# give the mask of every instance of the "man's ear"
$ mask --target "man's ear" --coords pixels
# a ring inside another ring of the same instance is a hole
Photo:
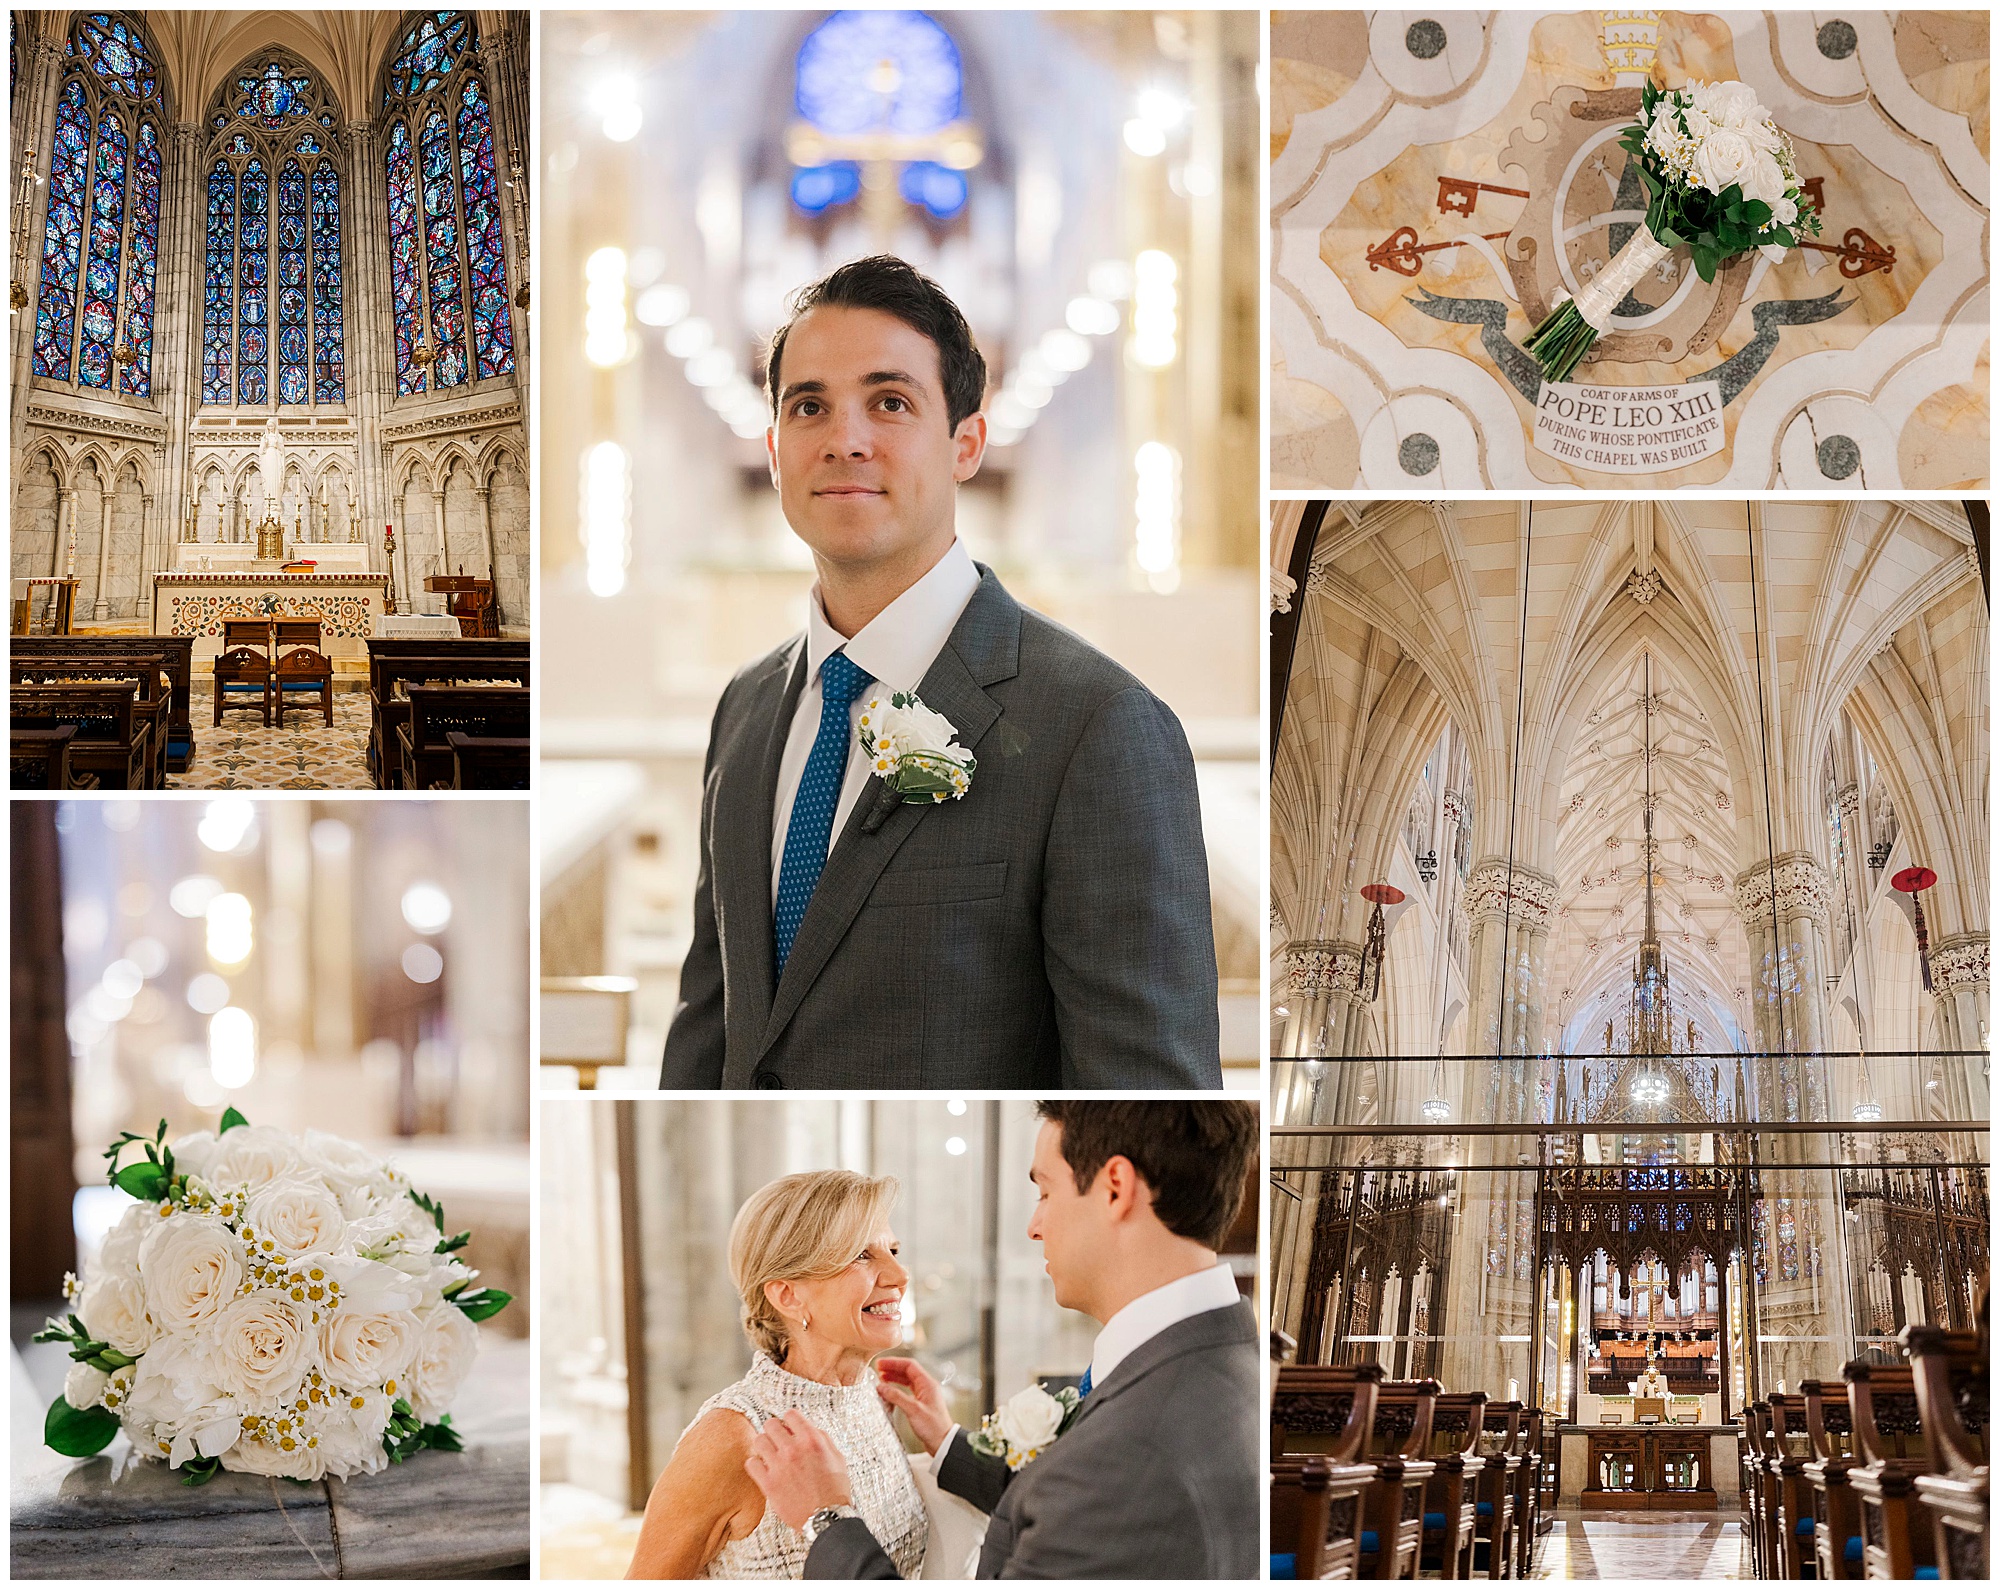
[[[955,456],[954,480],[959,483],[967,481],[976,474],[982,462],[987,445],[987,422],[983,413],[976,412],[960,422],[954,434]]]
[[[776,422],[775,417],[766,430],[765,435],[768,468],[774,489],[781,487],[775,438]]]
[[[1113,1155],[1100,1169],[1096,1186],[1104,1194],[1114,1218],[1129,1218],[1150,1207],[1150,1193],[1134,1165],[1124,1155]]]

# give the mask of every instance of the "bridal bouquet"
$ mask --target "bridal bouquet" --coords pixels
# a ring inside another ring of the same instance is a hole
[[[926,804],[964,798],[977,764],[970,752],[956,742],[956,728],[947,718],[924,705],[914,693],[896,692],[888,696],[874,695],[864,702],[856,730],[861,746],[871,756],[871,771],[902,796],[904,804]]]
[[[1732,82],[1691,84],[1670,92],[1645,84],[1639,123],[1626,128],[1619,144],[1637,162],[1649,200],[1644,224],[1574,300],[1565,295],[1523,344],[1551,380],[1565,380],[1608,326],[1615,309],[1640,279],[1676,247],[1688,246],[1700,279],[1710,283],[1723,263],[1753,248],[1785,250],[1796,246],[1800,232],[1820,233],[1820,217],[1803,199],[1791,145],[1746,84]]]
[[[1038,1385],[1029,1385],[984,1419],[979,1431],[967,1437],[971,1449],[986,1455],[1004,1458],[1010,1470],[1016,1471],[1039,1456],[1071,1424],[1083,1398],[1075,1387],[1064,1387],[1052,1394]]]
[[[312,1130],[301,1137],[249,1124],[232,1107],[215,1133],[198,1132],[168,1146],[165,1120],[151,1140],[126,1132],[107,1151],[111,1182],[139,1200],[110,1232],[88,1281],[65,1280],[75,1310],[33,1338],[68,1345],[73,1367],[45,1422],[45,1443],[67,1457],[95,1454],[123,1427],[137,1453],[181,1471],[186,1484],[201,1484],[221,1469],[303,1480],[376,1472],[420,1449],[460,1450],[448,1410],[479,1349],[477,1322],[504,1309],[511,1295],[481,1286],[458,1255],[471,1233],[444,1234],[443,1210],[381,1161],[350,1142]]]

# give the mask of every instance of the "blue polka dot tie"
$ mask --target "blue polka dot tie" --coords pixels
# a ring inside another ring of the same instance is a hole
[[[1091,1392],[1093,1384],[1092,1369],[1087,1366],[1079,1385],[1079,1399],[1087,1398]]]
[[[781,975],[824,866],[830,844],[832,823],[854,737],[851,721],[852,704],[873,680],[841,651],[835,651],[821,664],[820,675],[823,697],[820,725],[793,801],[781,863],[774,921],[776,972]]]

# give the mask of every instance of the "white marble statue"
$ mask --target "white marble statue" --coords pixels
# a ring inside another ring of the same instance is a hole
[[[1665,1398],[1670,1395],[1668,1383],[1660,1371],[1658,1359],[1649,1360],[1645,1371],[1638,1380],[1632,1383],[1632,1394],[1636,1397]]]
[[[286,456],[277,418],[274,414],[268,418],[262,434],[259,455],[259,472],[267,516],[275,519],[280,510],[286,467]]]

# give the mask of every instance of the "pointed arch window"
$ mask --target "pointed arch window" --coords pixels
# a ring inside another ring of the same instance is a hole
[[[231,76],[209,113],[208,227],[205,241],[203,403],[296,406],[345,403],[341,168],[333,130],[338,122],[334,102],[311,70],[283,53],[254,58]]]
[[[153,297],[157,268],[161,166],[159,74],[148,43],[136,24],[112,13],[91,13],[78,16],[70,30],[55,118],[31,368],[42,379],[145,398],[151,395]]]
[[[477,64],[478,35],[470,13],[424,13],[408,31],[388,67],[384,107],[392,116],[385,153],[398,394],[408,396],[513,373],[514,352],[490,100]]]

